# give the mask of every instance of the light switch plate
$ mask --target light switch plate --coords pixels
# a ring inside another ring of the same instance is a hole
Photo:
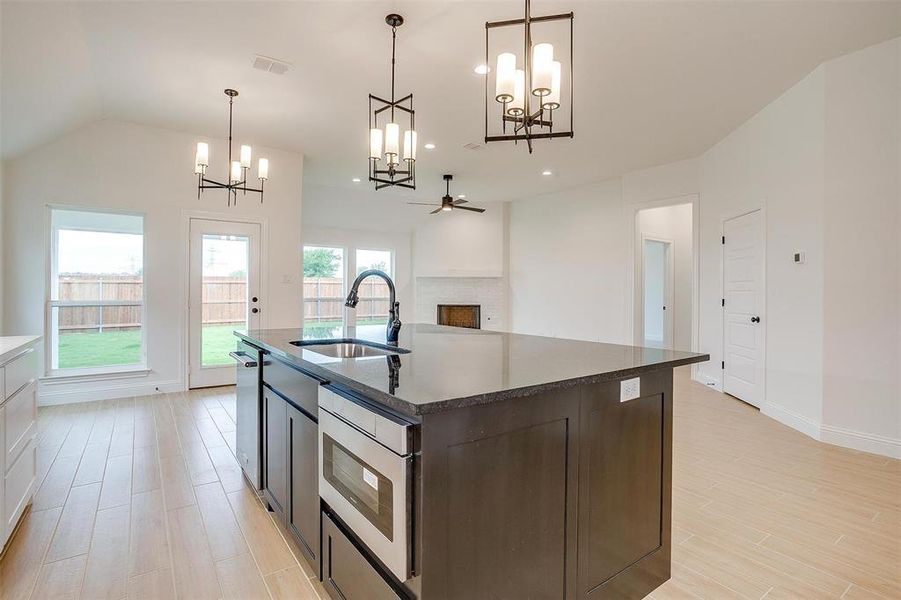
[[[640,394],[640,378],[634,378],[621,381],[620,398],[620,402],[625,402],[639,398]]]

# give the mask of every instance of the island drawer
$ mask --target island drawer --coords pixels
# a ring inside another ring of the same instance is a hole
[[[339,526],[326,513],[322,512],[322,575],[323,585],[331,598],[335,600],[396,600],[402,598],[392,587],[355,544],[347,537]]]
[[[289,366],[269,356],[264,356],[262,379],[265,384],[315,419],[318,414],[318,398],[319,386],[326,381]]]

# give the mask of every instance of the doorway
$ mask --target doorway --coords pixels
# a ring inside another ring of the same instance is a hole
[[[235,349],[234,329],[259,329],[263,303],[261,298],[260,269],[261,226],[256,223],[191,218],[189,228],[189,387],[194,388],[236,384],[236,363],[228,354]]]
[[[764,370],[765,330],[762,323],[764,302],[764,242],[763,221],[760,209],[746,214],[725,220],[723,226],[723,391],[759,408],[764,396]]]
[[[643,337],[643,345],[647,347],[666,348],[673,348],[673,262],[672,241],[645,237],[642,241]]]

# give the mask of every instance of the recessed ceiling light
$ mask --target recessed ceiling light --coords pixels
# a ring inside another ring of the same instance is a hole
[[[460,199],[465,199],[466,197],[466,195],[464,194],[459,194],[458,197]]]
[[[544,170],[542,173],[543,176],[550,176],[553,174],[552,171],[548,170]]]
[[[361,179],[357,177],[354,177],[352,180],[352,182],[356,183],[360,183],[361,181]]]
[[[432,150],[435,149],[436,145],[433,143],[426,143],[424,146],[424,148],[428,150]]]
[[[474,72],[477,74],[481,75],[485,75],[490,72],[490,67],[484,64],[479,64],[474,68]]]

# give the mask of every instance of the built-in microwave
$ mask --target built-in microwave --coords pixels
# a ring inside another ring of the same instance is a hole
[[[320,445],[319,488],[320,496],[377,558],[403,583],[413,575],[412,511],[413,425],[340,390],[323,387],[319,391],[319,441]]]

